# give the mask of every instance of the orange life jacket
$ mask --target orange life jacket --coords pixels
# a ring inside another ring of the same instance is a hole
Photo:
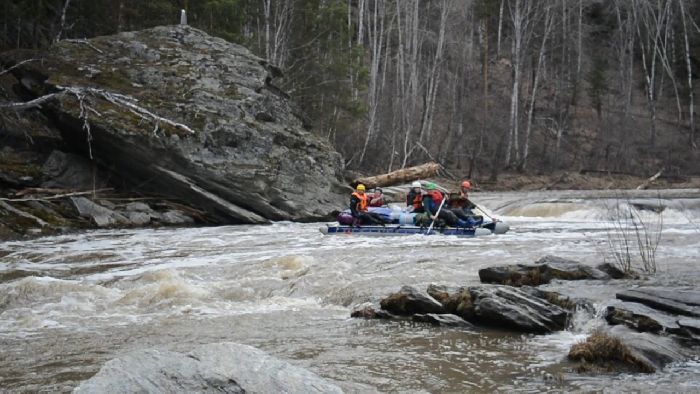
[[[359,202],[357,206],[357,210],[361,212],[365,212],[369,209],[367,209],[368,205],[368,198],[367,194],[363,194],[361,195],[357,192],[353,192],[352,195],[353,196],[359,199]]]
[[[412,205],[415,211],[416,210],[422,209],[422,205],[423,195],[420,193],[416,193],[412,202]]]

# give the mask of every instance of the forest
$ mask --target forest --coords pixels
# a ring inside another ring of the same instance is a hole
[[[186,9],[188,24],[243,46],[280,67],[285,73],[281,86],[301,110],[310,129],[328,140],[344,156],[347,169],[369,172],[385,172],[433,160],[466,176],[496,179],[504,171],[544,174],[559,170],[621,173],[648,176],[662,170],[671,175],[700,175],[696,117],[700,52],[700,3],[687,0],[172,0],[4,0],[1,5],[0,50],[47,47],[61,38],[82,39],[180,22],[180,9]]]

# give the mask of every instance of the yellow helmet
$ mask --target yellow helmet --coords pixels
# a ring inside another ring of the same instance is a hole
[[[365,191],[365,185],[363,184],[359,184],[356,186],[356,190],[361,191]]]

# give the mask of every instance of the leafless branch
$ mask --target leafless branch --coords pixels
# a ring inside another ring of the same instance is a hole
[[[5,74],[11,71],[16,68],[21,66],[27,63],[35,61],[37,61],[40,59],[31,58],[33,59],[27,59],[16,64],[5,70],[1,71],[0,72],[0,76]]]
[[[19,111],[35,108],[41,107],[41,105],[56,98],[62,94],[60,93],[52,93],[47,95],[42,96],[27,102],[12,103],[4,104],[0,104],[0,108],[4,108]]]
[[[97,52],[101,54],[105,53],[104,52],[90,43],[87,39],[64,39],[63,42],[66,42],[80,44],[86,45]]]
[[[87,195],[95,193],[113,190],[112,188],[105,188],[92,191],[85,191],[68,193],[60,194],[56,194],[51,196],[43,197],[12,198],[0,198],[0,204],[5,201],[10,202],[19,202],[42,201],[47,201],[77,196]]]
[[[37,217],[26,212],[13,207],[2,199],[0,199],[0,207],[19,216],[32,220],[39,224],[42,228],[49,224]]]

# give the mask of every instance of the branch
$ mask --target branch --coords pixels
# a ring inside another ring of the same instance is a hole
[[[57,85],[56,87],[60,92],[48,94],[27,102],[18,103],[0,104],[0,109],[4,108],[18,110],[22,110],[39,107],[44,103],[54,99],[64,94],[69,93],[75,96],[78,100],[80,104],[80,119],[84,121],[83,128],[88,134],[88,143],[90,139],[90,125],[88,121],[89,112],[101,118],[100,113],[86,103],[88,95],[95,97],[99,97],[117,106],[123,107],[145,120],[150,120],[155,122],[154,134],[156,134],[161,123],[183,130],[191,134],[197,133],[187,125],[156,115],[147,109],[136,104],[138,100],[132,97],[107,91],[102,89],[83,87],[66,87]]]
[[[86,39],[65,39],[61,41],[72,43],[81,44],[86,45],[97,52],[101,54],[105,53],[104,52],[92,44]]]
[[[11,202],[18,202],[41,201],[46,201],[64,198],[70,197],[77,196],[87,195],[101,192],[113,190],[112,188],[104,188],[91,191],[75,192],[62,194],[58,194],[51,196],[39,198],[39,197],[16,198],[12,199],[8,198],[0,198],[0,206],[4,206],[4,201]]]
[[[5,74],[13,70],[14,69],[19,67],[23,65],[24,64],[34,61],[38,61],[40,59],[31,58],[33,59],[28,59],[20,62],[5,70],[1,71],[0,72],[0,76]]]
[[[2,199],[0,199],[0,206],[8,211],[20,216],[34,221],[42,227],[48,226],[48,223],[37,217],[21,210],[17,209],[13,207]]]
[[[56,98],[63,93],[52,93],[47,95],[42,96],[30,101],[26,102],[14,103],[4,104],[0,104],[0,108],[4,108],[11,109],[18,111],[34,108],[39,108],[43,104]]]

